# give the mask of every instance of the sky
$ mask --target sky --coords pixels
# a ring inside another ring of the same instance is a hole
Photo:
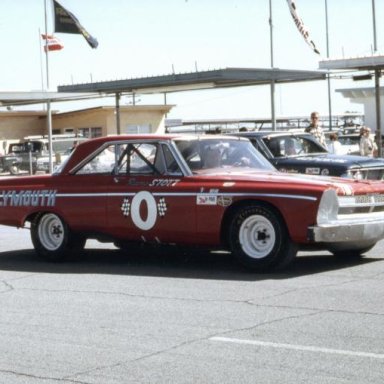
[[[75,15],[88,32],[99,41],[98,49],[92,49],[81,35],[58,33],[54,34],[64,43],[64,50],[49,53],[50,90],[56,91],[58,85],[125,79],[228,68],[271,68],[269,10],[270,0],[59,0],[60,4]],[[373,52],[374,44],[372,0],[295,0],[297,10],[319,51],[319,56],[307,45],[293,22],[286,0],[271,0],[272,10],[274,67],[284,69],[318,70],[320,61],[327,57],[325,12],[325,3],[328,9],[329,58],[365,56]],[[44,12],[44,0],[0,0],[0,45],[2,49],[0,64],[0,92],[41,90],[45,79],[45,59],[40,34],[45,31]],[[167,102],[175,106],[167,117],[181,119],[242,118],[265,118],[271,115],[270,86],[251,86],[221,90],[195,91],[167,94]],[[309,115],[311,111],[318,110],[323,116],[328,114],[327,81],[276,85],[276,117]],[[355,82],[343,77],[331,81],[332,112],[339,115],[347,111],[363,112],[363,107],[342,97],[335,89],[374,86],[373,80]],[[384,0],[375,0],[377,42],[378,52],[384,52]],[[55,104],[54,109],[61,111],[86,108],[95,105],[112,105],[115,101],[111,98],[95,101]],[[137,104],[163,104],[163,95],[138,95]],[[48,33],[54,33],[52,3],[47,0]],[[132,99],[126,95],[121,101],[122,105],[130,105]]]

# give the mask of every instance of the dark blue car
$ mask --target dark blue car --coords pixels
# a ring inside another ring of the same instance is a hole
[[[258,150],[279,170],[285,172],[329,176],[336,176],[359,179],[384,180],[384,159],[350,155],[337,155],[331,154],[311,135],[307,133],[286,131],[282,132],[272,131],[258,131],[256,132],[243,132],[235,134],[237,136],[247,137]]]

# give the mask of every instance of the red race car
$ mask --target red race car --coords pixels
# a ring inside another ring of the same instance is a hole
[[[84,247],[87,237],[107,241],[127,250],[132,242],[219,247],[229,249],[238,260],[248,268],[261,271],[285,266],[293,260],[299,248],[324,249],[343,255],[360,255],[372,248],[384,235],[384,183],[376,181],[355,181],[344,179],[279,173],[252,145],[247,139],[226,136],[144,135],[130,135],[98,138],[79,144],[70,156],[52,175],[0,179],[0,224],[18,227],[29,226],[34,247],[38,255],[48,260],[57,261]]]

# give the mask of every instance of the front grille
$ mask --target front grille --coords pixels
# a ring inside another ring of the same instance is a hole
[[[338,213],[342,215],[355,214],[362,214],[376,212],[384,212],[384,194],[370,194],[366,195],[361,195],[351,196],[344,199],[342,197],[340,200],[339,210]]]
[[[364,168],[360,170],[363,179],[374,180],[384,180],[384,168],[376,168],[364,169]]]

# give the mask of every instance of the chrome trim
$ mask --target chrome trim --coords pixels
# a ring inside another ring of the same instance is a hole
[[[155,196],[173,196],[177,197],[196,196],[202,196],[206,195],[213,196],[243,197],[269,197],[278,198],[293,199],[313,201],[317,201],[317,198],[312,196],[296,195],[277,194],[259,193],[224,193],[216,192],[212,193],[208,192],[186,192],[182,193],[174,192],[150,192]],[[133,192],[125,192],[111,193],[107,192],[103,193],[57,193],[55,197],[60,197],[64,198],[69,197],[119,197],[134,196],[138,191]]]
[[[362,241],[360,242],[372,241],[372,242],[381,240],[384,236],[384,218],[368,220],[364,222],[358,221],[360,222],[346,221],[341,223],[339,220],[337,223],[326,224],[318,226],[309,227],[309,231],[308,235],[310,240],[316,242],[334,243],[339,242],[351,242]]]

